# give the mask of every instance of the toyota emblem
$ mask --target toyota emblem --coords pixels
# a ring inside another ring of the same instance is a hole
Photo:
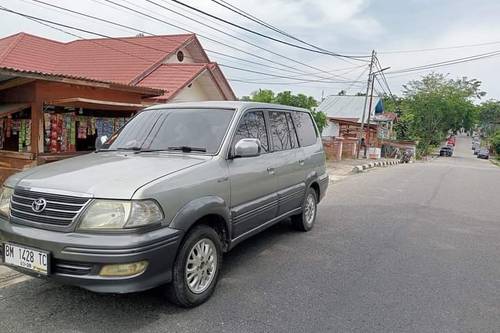
[[[43,198],[39,198],[35,200],[34,200],[31,206],[33,211],[37,213],[40,213],[45,210],[47,203],[47,201]]]

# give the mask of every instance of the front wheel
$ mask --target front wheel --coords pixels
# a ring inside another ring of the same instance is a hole
[[[208,226],[204,225],[199,225],[192,229],[186,237],[179,251],[174,264],[172,281],[167,287],[167,291],[169,300],[178,305],[185,307],[193,307],[201,304],[207,300],[212,294],[215,288],[222,263],[222,246],[220,238],[216,231]]]
[[[302,213],[291,217],[293,226],[298,230],[307,232],[313,228],[316,219],[317,213],[317,196],[316,192],[313,188],[309,188],[306,193],[306,195],[302,207]]]

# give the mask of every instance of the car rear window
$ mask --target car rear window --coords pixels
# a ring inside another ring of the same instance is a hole
[[[301,146],[309,146],[315,144],[317,140],[317,135],[312,118],[310,114],[305,112],[292,112],[292,116],[294,125],[296,130],[299,142]]]

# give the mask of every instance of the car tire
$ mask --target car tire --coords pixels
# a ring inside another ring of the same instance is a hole
[[[298,230],[306,232],[312,229],[316,220],[317,212],[317,194],[315,190],[311,187],[307,189],[302,208],[302,212],[299,214],[291,217],[293,227]]]
[[[173,266],[172,281],[166,288],[167,296],[170,301],[175,304],[186,308],[198,306],[208,300],[213,293],[216,286],[222,263],[222,244],[219,234],[212,228],[205,225],[199,225],[190,230],[186,236],[179,250]]]

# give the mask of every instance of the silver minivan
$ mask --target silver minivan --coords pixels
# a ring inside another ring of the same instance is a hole
[[[1,257],[4,264],[24,273],[82,287],[96,292],[113,293],[135,292],[163,285],[171,301],[186,307],[199,305],[213,294],[221,267],[223,254],[245,239],[286,218],[290,218],[294,227],[308,232],[315,224],[318,202],[324,197],[328,184],[324,153],[320,135],[308,110],[277,105],[246,102],[201,102],[160,105],[148,108],[139,113],[110,138],[103,138],[103,145],[93,153],[37,167],[14,175],[6,180],[0,195],[0,227]]]

